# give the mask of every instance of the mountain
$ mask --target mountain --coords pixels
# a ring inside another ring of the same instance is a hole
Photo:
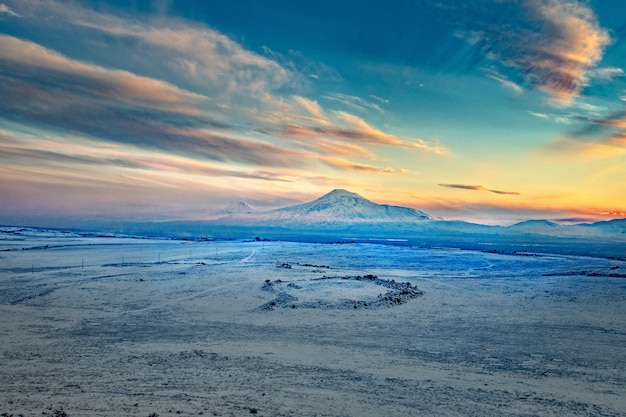
[[[355,193],[341,189],[336,189],[310,202],[268,211],[258,211],[245,202],[234,204],[220,211],[220,215],[206,223],[170,225],[168,227],[198,231],[206,229],[205,235],[217,233],[219,229],[221,235],[233,236],[246,230],[257,235],[301,237],[315,235],[330,239],[338,232],[343,237],[396,238],[413,239],[416,244],[426,246],[460,246],[481,250],[496,242],[499,247],[509,249],[551,247],[558,241],[574,253],[580,245],[601,245],[605,243],[616,253],[622,253],[620,245],[626,244],[626,219],[622,219],[588,224],[562,225],[546,220],[529,220],[509,226],[490,226],[457,221],[448,221],[436,219],[421,211],[406,207],[375,203]]]
[[[555,233],[557,229],[561,227],[559,224],[546,220],[529,220],[514,224],[508,227],[509,230],[514,231],[520,233],[527,233],[550,234]]]
[[[603,232],[603,233],[622,234],[626,234],[626,218],[624,219],[616,219],[608,221],[602,221],[590,224],[582,224],[576,226],[580,228],[590,229]]]
[[[613,236],[626,235],[626,219],[616,219],[614,220],[597,222],[588,224],[584,223],[568,225],[562,225],[546,220],[531,220],[518,223],[507,227],[506,229],[512,232],[523,234],[536,235],[564,236],[573,237],[590,238],[606,236]]]
[[[257,212],[255,208],[248,203],[244,201],[238,201],[240,202],[230,204],[230,205],[213,213],[213,217],[219,217],[235,215],[249,214]]]
[[[377,222],[410,222],[433,219],[428,214],[411,208],[375,203],[355,193],[340,189],[336,189],[321,197],[311,202],[279,209],[264,213],[260,216],[273,220],[294,221],[309,223],[354,223]]]
[[[508,227],[512,228],[518,228],[541,227],[555,227],[559,226],[558,224],[547,220],[526,220],[528,221],[523,221],[515,224],[511,226]]]

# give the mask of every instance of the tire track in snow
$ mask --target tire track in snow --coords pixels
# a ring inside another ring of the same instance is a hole
[[[201,297],[216,290],[240,284],[251,281],[253,279],[244,279],[242,280],[234,281],[229,283],[217,286],[214,286],[203,291],[198,292],[185,297],[180,298],[156,305],[146,307],[139,309],[131,310],[120,312],[120,316],[128,314],[140,313],[157,309]],[[254,248],[250,255],[238,261],[234,261],[231,263],[243,263],[248,261],[254,257],[256,251]]]

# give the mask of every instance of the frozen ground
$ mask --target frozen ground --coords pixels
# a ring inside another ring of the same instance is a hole
[[[237,241],[203,242],[92,237],[4,228],[0,236],[0,413],[30,416],[60,415],[77,416],[169,415],[370,416],[626,416],[626,263],[613,260],[559,256],[522,256],[364,244],[335,245]],[[417,293],[398,302],[376,303],[390,291],[397,297],[403,284]],[[267,310],[261,307],[281,297],[286,300]]]

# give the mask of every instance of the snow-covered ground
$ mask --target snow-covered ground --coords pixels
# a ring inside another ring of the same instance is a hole
[[[30,416],[55,415],[81,416],[168,415],[365,416],[626,416],[626,263],[607,259],[545,255],[529,256],[363,244],[305,244],[281,242],[207,241],[203,242],[103,237],[3,228],[0,237],[0,413]],[[422,292],[397,302],[375,303],[389,291],[399,293],[402,284]],[[281,298],[286,300],[267,310],[261,307]]]

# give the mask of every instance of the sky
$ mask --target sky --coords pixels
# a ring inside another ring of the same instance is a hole
[[[241,199],[263,210],[309,201],[337,188],[348,189],[376,202],[417,208],[439,218],[499,224],[539,218],[563,222],[595,221],[626,217],[626,16],[622,0],[490,0],[456,1],[403,0],[391,2],[359,0],[299,2],[285,0],[195,1],[142,1],[0,0],[0,224],[68,226],[87,219],[150,221],[208,218],[215,211]]]

